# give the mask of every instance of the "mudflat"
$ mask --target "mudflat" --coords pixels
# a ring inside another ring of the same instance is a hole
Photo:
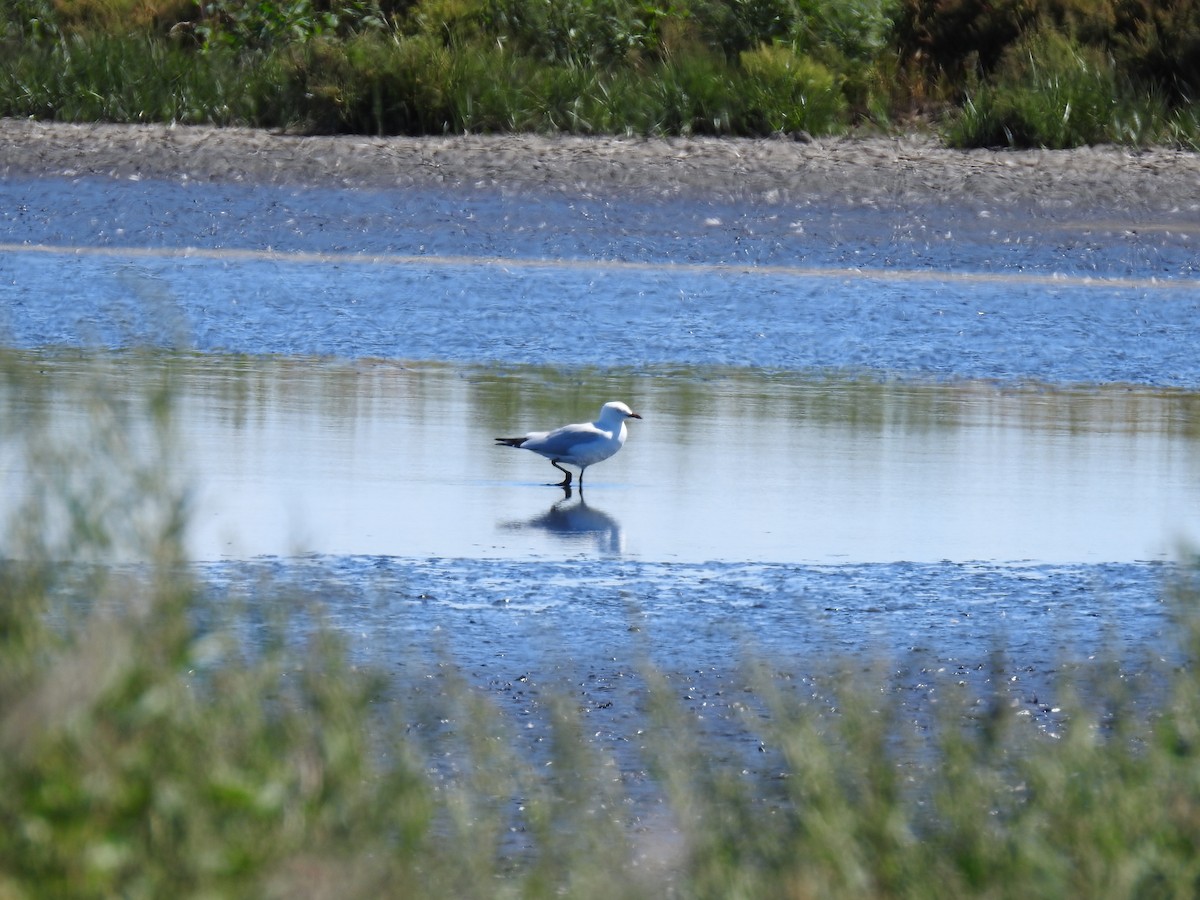
[[[1194,228],[1200,217],[1200,154],[1163,148],[1141,150],[1106,146],[1059,151],[951,150],[926,135],[811,140],[483,135],[425,137],[300,136],[262,130],[192,126],[71,124],[0,118],[0,175],[178,179],[359,187],[480,188],[668,198],[688,195],[770,202],[821,202],[894,208],[914,204],[981,204],[1022,209],[1124,214],[1132,219],[1174,222]]]

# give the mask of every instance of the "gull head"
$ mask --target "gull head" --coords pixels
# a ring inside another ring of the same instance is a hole
[[[600,422],[616,422],[631,418],[636,419],[642,419],[640,415],[632,411],[630,407],[622,402],[615,401],[606,403],[601,409],[600,416]]]

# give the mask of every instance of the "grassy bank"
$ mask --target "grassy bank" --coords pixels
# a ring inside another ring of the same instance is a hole
[[[677,0],[664,4],[625,0],[215,0],[8,0],[0,5],[0,115],[84,121],[213,123],[328,132],[419,134],[510,131],[711,135],[826,134],[933,123],[953,146],[1065,147],[1104,142],[1200,147],[1200,115],[1194,100],[1200,85],[1200,0],[1161,4],[1145,0],[1007,0],[997,3],[926,0]]]
[[[940,703],[918,723],[906,712],[904,676],[833,661],[800,692],[751,663],[744,674],[746,718],[770,761],[752,775],[702,731],[657,672],[645,670],[645,768],[662,805],[654,821],[641,816],[568,694],[546,699],[551,738],[534,761],[513,722],[457,672],[471,661],[445,659],[425,673],[384,675],[354,667],[336,634],[320,627],[319,584],[304,598],[264,582],[249,599],[201,589],[182,561],[181,541],[188,519],[187,489],[177,478],[170,360],[151,360],[160,377],[140,400],[118,404],[106,381],[122,368],[97,368],[93,377],[55,378],[51,360],[29,361],[0,355],[0,453],[19,451],[36,460],[0,558],[0,897],[222,896],[271,897],[1166,897],[1194,895],[1200,875],[1200,595],[1187,584],[1166,598],[1178,611],[1178,647],[1148,647],[1146,669],[1138,678],[1105,658],[1062,668],[1051,727],[1035,727],[994,678],[995,694],[972,697],[951,675],[930,677]],[[64,391],[84,416],[51,424],[49,391]],[[114,568],[107,560],[133,554],[146,563]]]

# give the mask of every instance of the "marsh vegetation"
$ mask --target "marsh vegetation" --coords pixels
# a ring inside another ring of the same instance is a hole
[[[1144,652],[1064,661],[1039,718],[1024,715],[998,647],[985,693],[948,671],[921,675],[928,702],[914,715],[910,674],[864,660],[828,658],[811,677],[793,682],[748,652],[737,688],[744,727],[758,738],[754,767],[715,739],[662,673],[647,662],[642,677],[637,783],[590,736],[586,713],[567,691],[544,691],[538,704],[544,735],[533,750],[512,716],[463,676],[471,661],[445,656],[399,674],[362,667],[323,619],[319,585],[302,592],[264,579],[248,597],[204,585],[182,550],[189,517],[188,486],[179,481],[172,366],[159,359],[160,378],[135,399],[110,390],[111,366],[74,381],[78,414],[69,442],[39,413],[45,373],[15,354],[2,357],[3,452],[35,460],[21,510],[6,527],[0,572],[0,885],[5,896],[548,896],[601,897],[1190,896],[1200,879],[1200,618],[1195,580],[1184,567],[1161,600],[1175,610],[1174,639]],[[141,563],[114,565],[132,550]]]
[[[950,3],[939,0],[680,0],[665,5],[637,0],[113,0],[5,0],[0,12],[0,115],[79,121],[213,123],[334,133],[425,134],[528,131],[585,134],[717,135],[831,134],[932,124],[954,146],[1065,147],[1101,143],[1197,146],[1200,123],[1194,96],[1200,85],[1200,2],[1025,0]]]

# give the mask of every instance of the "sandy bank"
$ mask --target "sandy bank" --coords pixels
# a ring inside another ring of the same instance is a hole
[[[661,196],[757,197],[782,202],[822,201],[886,206],[961,202],[1025,207],[1107,210],[1194,223],[1200,219],[1200,154],[1168,150],[1137,151],[1107,147],[1060,151],[954,151],[921,137],[801,142],[782,139],[664,139],[515,135],[418,138],[300,137],[255,130],[200,127],[81,125],[0,119],[0,173],[6,176],[85,175],[355,186],[488,188]]]

